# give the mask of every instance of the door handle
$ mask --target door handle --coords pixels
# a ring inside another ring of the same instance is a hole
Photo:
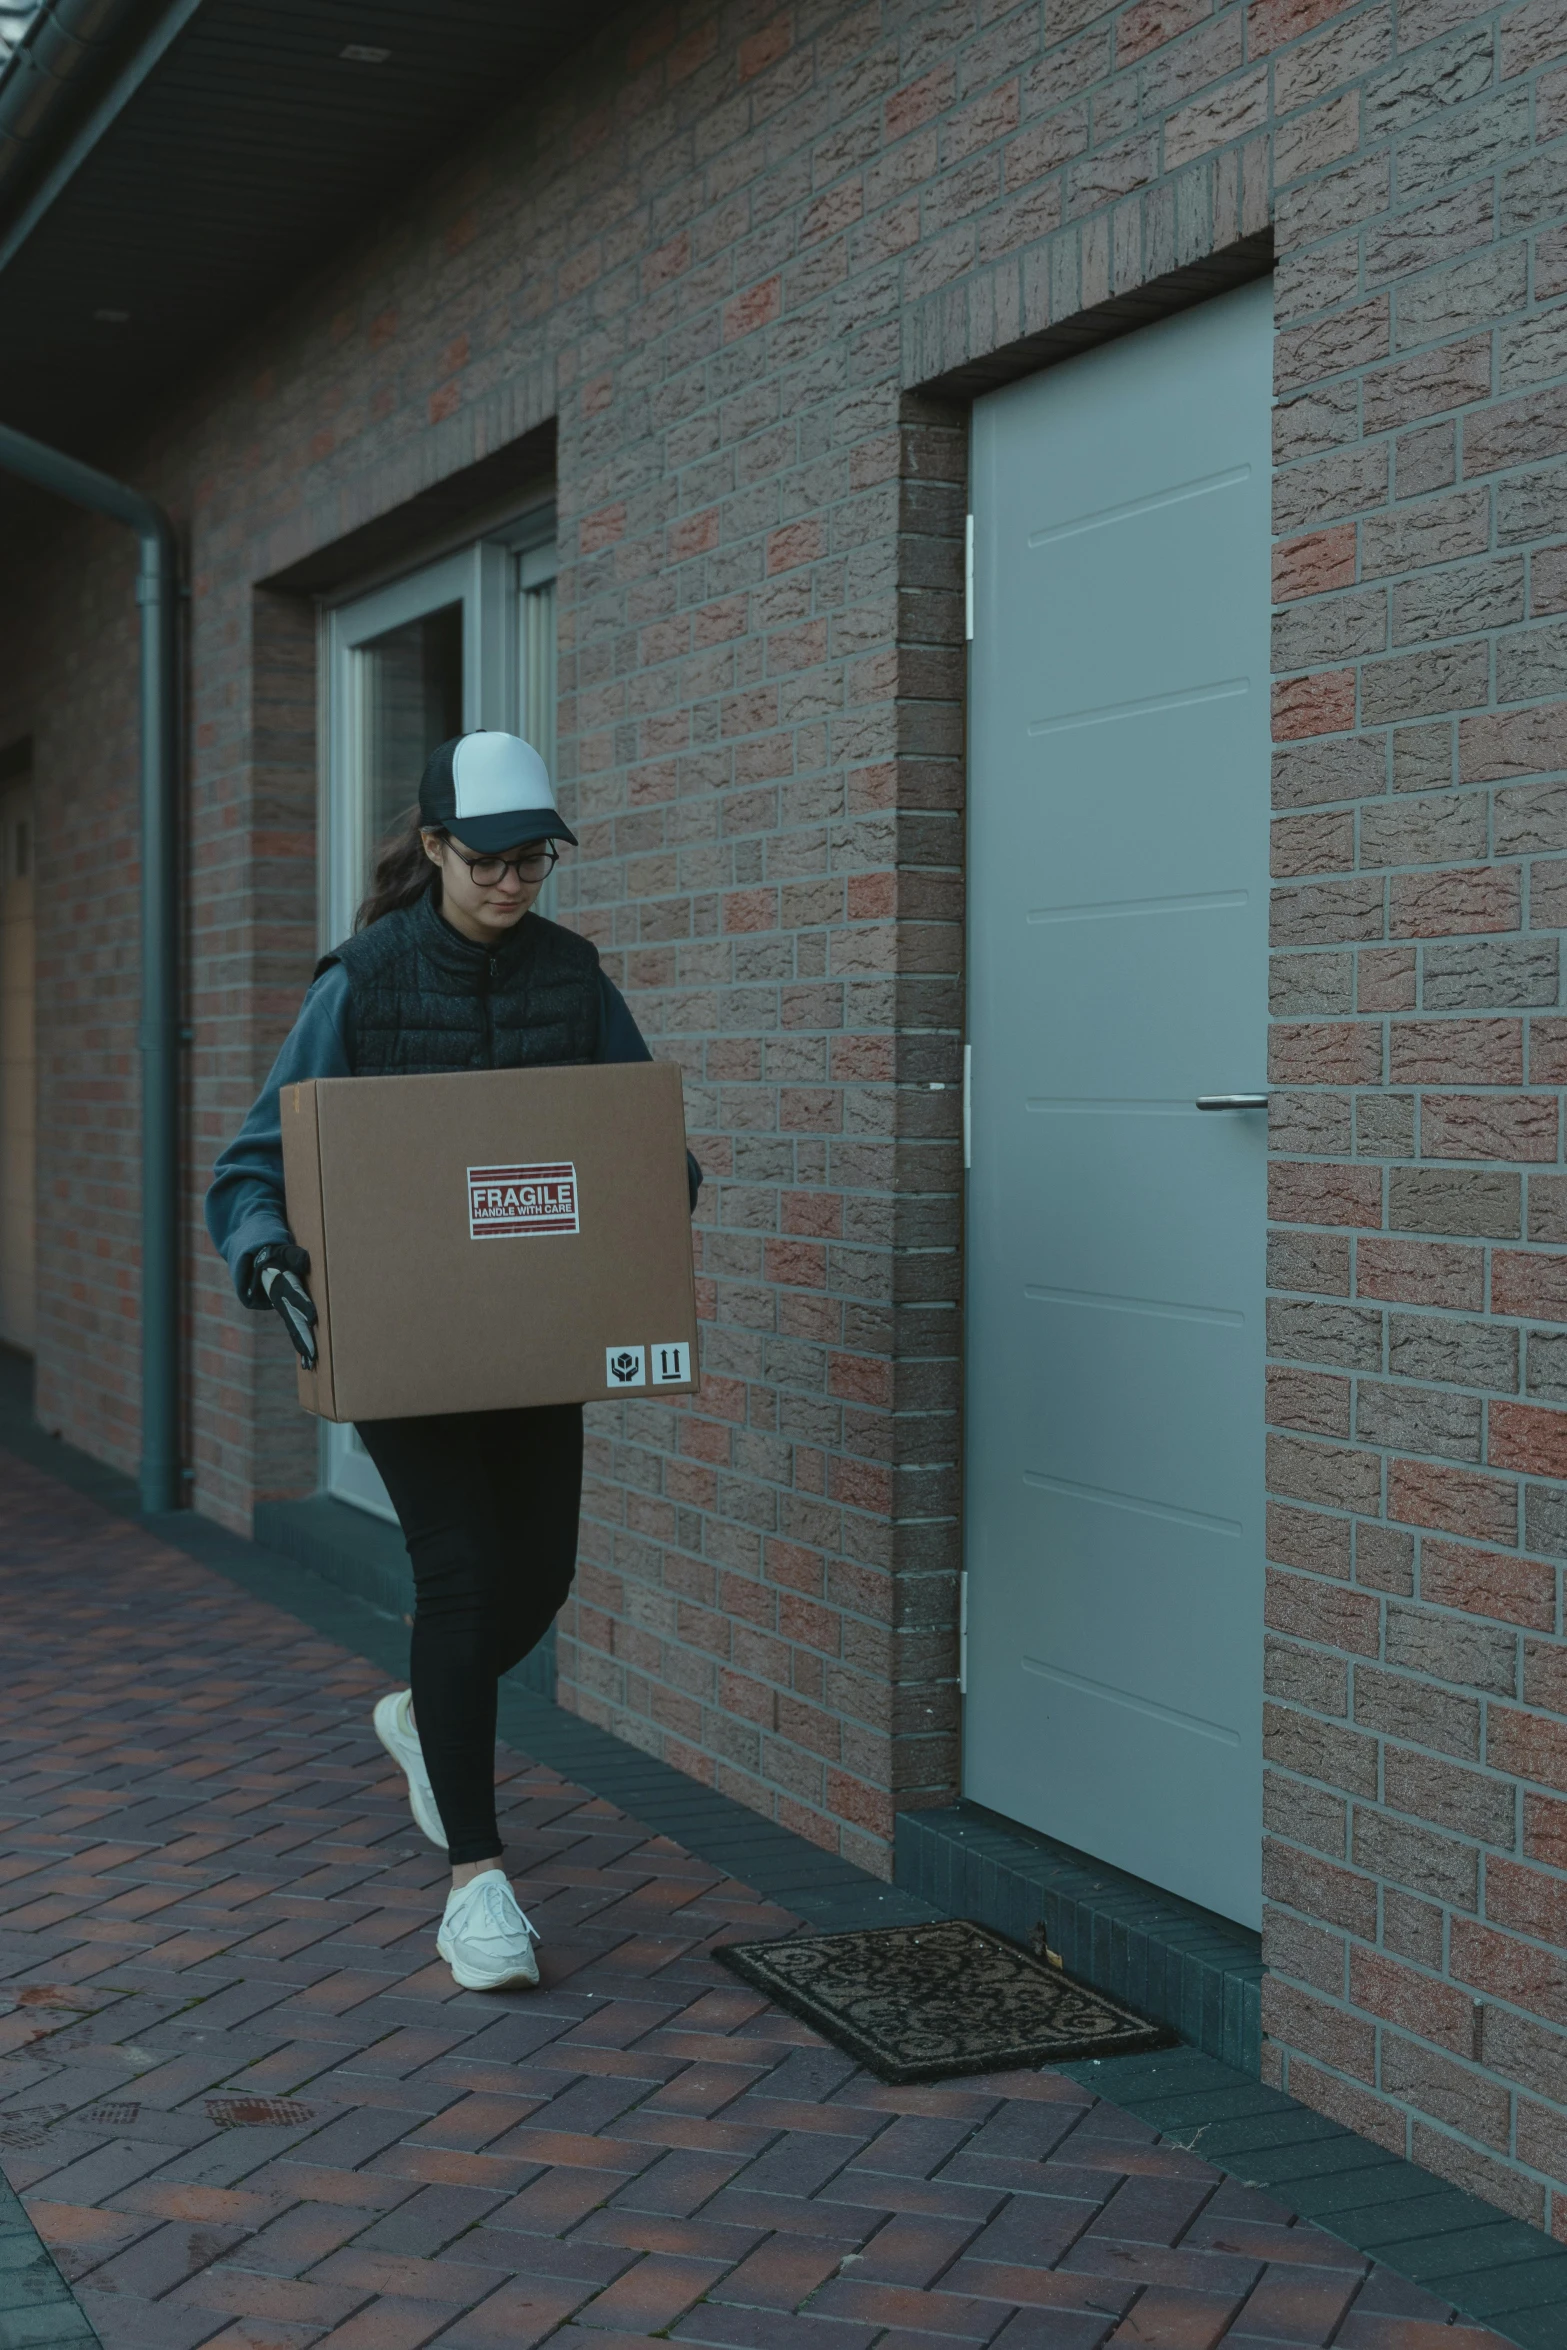
[[[1251,1094],[1215,1094],[1196,1097],[1195,1106],[1198,1111],[1238,1111],[1267,1110],[1270,1097],[1265,1093]]]

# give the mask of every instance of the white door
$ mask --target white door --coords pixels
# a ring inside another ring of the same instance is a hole
[[[28,782],[10,784],[0,796],[0,1341],[31,1354],[35,1341],[35,1160],[36,1138],[35,962],[32,795]]]
[[[349,933],[381,843],[397,833],[414,804],[428,752],[451,735],[482,725],[521,731],[550,763],[554,754],[555,654],[553,517],[547,515],[506,538],[489,540],[329,613],[326,624],[325,660],[329,684],[323,945],[335,944]],[[333,1495],[388,1518],[396,1517],[378,1474],[351,1426],[326,1429],[326,1482]]]
[[[1260,1921],[1265,1108],[1197,1108],[1198,1097],[1261,1096],[1265,1081],[1269,759],[1271,286],[1235,292],[981,400],[974,411],[969,954],[971,1067],[966,1420],[967,1683],[964,1790],[977,1801],[1245,1924]]]

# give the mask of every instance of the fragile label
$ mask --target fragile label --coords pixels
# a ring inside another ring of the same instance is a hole
[[[618,1346],[606,1348],[606,1383],[610,1388],[645,1385],[645,1355],[642,1346]]]
[[[689,1343],[656,1344],[652,1349],[652,1376],[654,1384],[689,1383],[691,1376]]]
[[[467,1171],[470,1235],[474,1238],[523,1236],[545,1234],[576,1234],[579,1230],[577,1181],[574,1163],[558,1163],[471,1168]]]

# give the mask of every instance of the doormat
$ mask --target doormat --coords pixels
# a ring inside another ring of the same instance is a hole
[[[1175,2035],[968,1920],[947,1920],[930,1925],[887,1927],[718,1946],[711,1955],[890,2084],[904,2084],[1154,2049],[1172,2044]]]

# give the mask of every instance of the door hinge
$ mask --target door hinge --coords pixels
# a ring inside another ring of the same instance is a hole
[[[972,1045],[965,1043],[963,1050],[962,1131],[963,1168],[967,1172],[971,1166],[971,1089]]]
[[[968,1675],[968,1572],[962,1571],[959,1577],[960,1619],[959,1630],[959,1657],[958,1686],[960,1695],[966,1695]]]
[[[970,512],[965,519],[965,641],[972,641],[974,634],[974,517]]]

